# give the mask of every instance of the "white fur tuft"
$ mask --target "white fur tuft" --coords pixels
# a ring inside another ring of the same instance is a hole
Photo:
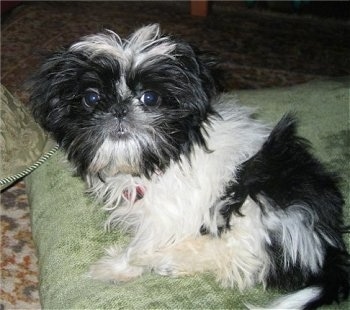
[[[255,306],[250,304],[246,304],[247,308],[251,310],[275,309],[282,310],[299,310],[303,309],[306,305],[319,297],[322,291],[321,287],[313,286],[314,287],[309,287],[291,294],[286,295],[276,300],[272,303],[264,307]]]
[[[141,28],[130,36],[130,38],[124,41],[115,33],[107,29],[106,33],[101,33],[84,37],[78,42],[69,47],[72,52],[76,51],[83,52],[91,58],[101,55],[109,55],[115,57],[118,61],[122,70],[126,70],[135,69],[144,64],[150,65],[154,61],[158,61],[157,57],[168,57],[173,58],[172,54],[175,50],[176,44],[171,41],[168,36],[161,36],[160,29],[158,23]]]

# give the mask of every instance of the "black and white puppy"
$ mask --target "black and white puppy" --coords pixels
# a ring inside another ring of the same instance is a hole
[[[277,301],[269,307],[308,309],[348,298],[349,292],[349,257],[342,235],[345,231],[342,215],[343,199],[337,185],[337,178],[328,172],[308,151],[308,142],[296,135],[296,122],[291,115],[284,116],[273,130],[251,117],[252,111],[237,104],[235,99],[225,94],[217,95],[209,64],[198,55],[189,44],[161,34],[158,25],[149,25],[138,30],[125,40],[110,31],[84,37],[78,42],[48,58],[39,71],[32,84],[31,105],[35,118],[58,142],[78,172],[86,181],[91,191],[110,213],[107,225],[111,227],[122,227],[132,234],[133,239],[125,249],[114,247],[109,250],[107,256],[92,266],[90,273],[93,278],[117,282],[128,281],[150,270],[162,275],[179,276],[212,271],[223,285],[243,289],[259,284],[300,290]]]

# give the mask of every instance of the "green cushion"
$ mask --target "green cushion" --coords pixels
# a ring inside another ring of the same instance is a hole
[[[48,143],[48,136],[32,118],[30,114],[20,101],[12,96],[8,90],[4,86],[0,85],[0,95],[1,97],[0,112],[1,121],[0,126],[0,148],[1,152],[0,169],[0,190],[4,189],[14,182],[28,174],[40,164],[43,155],[53,147],[52,143]]]
[[[40,293],[43,309],[66,309],[71,308],[100,309],[197,308],[217,309],[222,308],[239,309],[244,307],[243,302],[262,305],[281,293],[274,291],[264,292],[260,286],[240,294],[236,289],[224,289],[217,284],[212,275],[200,275],[182,278],[170,278],[152,274],[148,274],[129,283],[118,285],[107,284],[92,280],[86,276],[89,266],[103,255],[103,249],[114,243],[125,244],[128,238],[119,231],[105,232],[102,228],[107,215],[84,194],[85,186],[79,178],[73,176],[70,168],[61,152],[58,152],[26,178],[31,207],[33,236],[38,250],[40,273]],[[244,104],[255,106],[259,109],[259,115],[272,124],[276,123],[284,113],[290,110],[298,111],[301,121],[301,133],[314,142],[316,152],[326,164],[339,171],[344,177],[343,190],[347,197],[347,207],[349,206],[348,193],[349,166],[348,111],[349,79],[328,81],[318,81],[290,88],[243,91],[237,92],[238,96]],[[344,309],[344,305],[331,307]]]

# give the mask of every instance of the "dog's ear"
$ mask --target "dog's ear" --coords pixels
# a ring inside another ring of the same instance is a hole
[[[198,47],[191,45],[193,50],[194,51],[200,66],[200,78],[202,79],[203,87],[208,93],[209,98],[214,97],[212,96],[216,94],[218,85],[216,79],[214,72],[218,62],[216,58],[213,53],[206,51],[200,50]]]
[[[217,91],[216,88],[216,84],[212,72],[213,67],[215,67],[215,62],[213,57],[209,57],[209,54],[203,52],[193,45],[176,38],[171,38],[176,45],[176,47],[172,54],[176,60],[175,64],[179,67],[186,79],[183,79],[183,89],[188,88],[188,91],[192,96],[194,104],[202,110],[202,116],[211,110],[211,100],[215,95]]]
[[[194,50],[200,62],[206,69],[206,74],[211,76],[210,77],[210,83],[212,83],[212,88],[214,89],[214,93],[218,92],[222,92],[225,91],[224,82],[224,72],[220,66],[221,62],[219,58],[218,54],[212,51],[204,50],[202,50],[196,47],[193,47]]]
[[[195,46],[192,46],[192,47],[196,54],[200,62],[206,69],[206,74],[211,76],[210,77],[210,81],[213,85],[212,84],[212,88],[214,88],[215,92],[221,92],[226,91],[225,87],[224,78],[224,71],[221,66],[221,62],[219,58],[218,54],[212,51],[204,50],[202,50]]]
[[[64,115],[66,115],[69,111],[69,105],[65,103],[66,99],[70,99],[74,94],[71,83],[73,76],[77,74],[73,67],[84,62],[65,49],[63,49],[48,56],[47,56],[40,68],[30,79],[27,83],[27,88],[30,94],[29,106],[36,121],[46,130],[50,132],[54,131]]]
[[[50,116],[50,112],[54,104],[54,95],[56,75],[61,62],[63,57],[63,50],[46,56],[40,68],[34,74],[26,83],[26,87],[30,94],[29,102],[29,106],[36,121],[45,129],[49,131],[52,129],[50,123],[48,119]]]

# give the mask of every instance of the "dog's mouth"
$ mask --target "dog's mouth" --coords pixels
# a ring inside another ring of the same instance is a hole
[[[109,137],[113,140],[128,139],[131,134],[131,130],[130,126],[127,121],[117,119],[115,122],[114,120],[112,124],[110,123],[108,127],[109,127]]]
[[[123,136],[128,134],[129,130],[123,123],[119,122],[119,124],[117,126],[116,131],[116,135],[119,136]]]

